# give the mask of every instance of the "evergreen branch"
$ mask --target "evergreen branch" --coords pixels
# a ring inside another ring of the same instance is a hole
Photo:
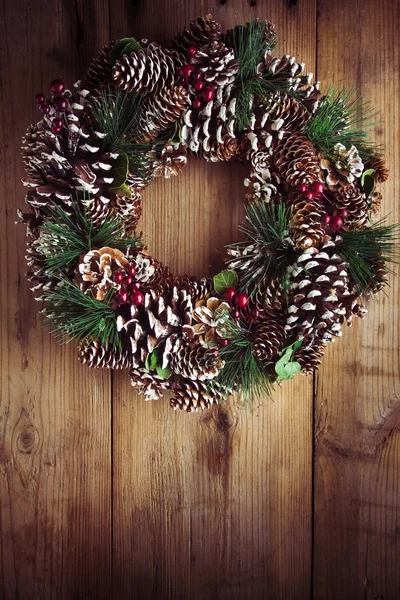
[[[354,92],[335,89],[331,89],[321,102],[317,111],[308,122],[306,128],[307,136],[317,149],[330,159],[334,158],[333,149],[336,144],[342,144],[348,149],[353,145],[357,147],[360,157],[365,159],[379,154],[383,150],[367,140],[368,130],[376,125],[376,119],[377,113],[374,112],[369,103],[365,102]]]
[[[245,223],[238,228],[247,235],[248,240],[227,246],[228,248],[238,255],[228,261],[229,267],[237,270],[240,274],[240,291],[246,291],[251,297],[266,277],[278,277],[284,280],[287,267],[290,263],[293,250],[288,237],[289,222],[291,210],[282,203],[277,204],[272,203],[258,202],[249,204],[245,209],[246,215]]]
[[[78,203],[74,203],[71,214],[55,204],[46,208],[47,219],[41,227],[41,234],[39,238],[37,250],[45,256],[45,266],[49,276],[58,276],[76,262],[81,254],[85,254],[92,249],[107,246],[113,247],[125,252],[130,248],[137,249],[142,247],[141,237],[124,237],[124,224],[121,218],[115,217],[107,220],[96,228],[91,221],[87,219],[85,211],[81,209]]]
[[[219,352],[221,357],[225,362],[225,366],[220,372],[216,380],[217,384],[230,391],[238,386],[246,400],[255,395],[270,395],[272,390],[270,378],[264,369],[253,355],[250,333],[238,323],[234,321],[227,316],[224,325],[226,337],[229,339],[229,343],[225,348],[221,348]]]
[[[122,349],[122,343],[117,328],[116,315],[108,303],[111,298],[110,294],[101,302],[86,294],[76,285],[64,277],[57,287],[43,294],[42,299],[48,304],[42,312],[48,319],[48,323],[55,337],[66,343],[73,340],[80,342],[90,342],[97,341],[103,346],[107,344],[114,348]]]
[[[365,229],[357,229],[350,231],[344,231],[341,235],[343,242],[337,245],[337,251],[348,265],[349,273],[352,280],[359,294],[365,294],[376,288],[377,284],[380,282],[377,268],[378,270],[383,261],[386,262],[398,263],[400,256],[399,246],[397,242],[400,238],[399,225],[383,225],[384,219]]]

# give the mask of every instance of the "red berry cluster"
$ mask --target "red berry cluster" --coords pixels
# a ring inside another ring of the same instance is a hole
[[[180,72],[183,82],[188,87],[190,84],[196,92],[196,97],[193,103],[193,108],[200,109],[205,104],[214,99],[215,95],[215,89],[211,86],[204,83],[202,73],[192,64],[186,64],[181,67]],[[189,58],[194,57],[197,52],[197,46],[190,46],[188,49],[188,54]]]
[[[54,79],[50,85],[50,97],[47,99],[43,93],[36,93],[35,100],[39,106],[40,111],[45,115],[49,114],[52,107],[58,115],[52,120],[51,127],[53,133],[57,134],[61,133],[64,125],[64,121],[61,117],[61,113],[63,113],[68,109],[69,105],[68,97],[71,95],[66,89],[62,79]]]
[[[134,280],[136,273],[136,269],[134,266],[130,266],[125,269],[118,270],[113,275],[113,280],[121,286],[116,296],[116,299],[119,305],[121,305],[129,303],[133,305],[139,305],[143,304],[145,299],[144,295],[140,290],[140,283]]]
[[[231,314],[232,318],[237,319],[241,317],[250,323],[259,318],[260,314],[258,309],[249,307],[249,298],[247,294],[238,292],[234,287],[230,287],[223,293],[223,299],[232,306]],[[224,347],[228,345],[229,340],[222,339],[219,341],[220,346]]]
[[[300,192],[304,194],[307,200],[311,200],[315,198],[323,198],[327,203],[331,204],[330,199],[324,194],[325,190],[324,185],[320,182],[314,182],[309,186],[303,184],[299,186]],[[335,210],[332,216],[328,213],[323,216],[322,223],[325,227],[329,228],[334,231],[339,231],[343,225],[343,219],[348,216],[348,212],[347,209]]]

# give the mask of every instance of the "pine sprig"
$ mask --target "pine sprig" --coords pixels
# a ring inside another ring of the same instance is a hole
[[[57,276],[78,261],[80,255],[85,254],[92,249],[109,246],[125,252],[129,249],[139,249],[143,246],[140,236],[124,237],[124,222],[118,217],[110,218],[102,224],[96,227],[87,219],[85,211],[81,209],[78,203],[74,203],[71,215],[59,206],[55,205],[46,208],[47,219],[41,227],[41,234],[38,239],[39,243],[37,249],[45,258],[45,266],[49,276]]]
[[[337,251],[348,265],[349,274],[359,294],[365,294],[376,288],[376,285],[380,282],[378,278],[377,268],[384,262],[399,263],[400,254],[398,242],[400,238],[399,229],[399,225],[395,224],[391,225],[383,225],[384,219],[367,228],[350,231],[344,231],[341,235],[343,242],[337,245]]]
[[[287,267],[290,263],[293,250],[288,234],[291,210],[282,203],[277,204],[261,202],[248,204],[245,209],[246,216],[244,224],[239,229],[246,234],[248,240],[227,246],[232,251],[239,254],[228,261],[229,266],[237,270],[240,274],[240,289],[252,296],[267,277],[278,277],[284,280]]]
[[[108,303],[110,296],[106,296],[105,300],[101,302],[81,291],[79,287],[64,277],[57,287],[43,294],[42,299],[48,304],[42,311],[48,319],[47,323],[55,337],[65,343],[75,340],[81,343],[97,341],[102,345],[108,344],[113,348],[122,349],[122,343],[117,328],[116,315]]]
[[[272,390],[270,378],[253,354],[250,333],[237,322],[227,317],[224,324],[225,334],[230,343],[225,348],[221,348],[219,352],[221,357],[225,362],[225,366],[220,372],[216,381],[224,389],[230,390],[238,387],[242,393],[245,400],[253,396],[270,395]]]
[[[333,149],[336,144],[343,144],[348,150],[353,144],[357,149],[361,158],[367,158],[380,154],[382,149],[367,140],[368,130],[376,125],[376,115],[369,103],[364,101],[354,92],[335,89],[331,89],[325,96],[316,112],[308,122],[306,128],[307,136],[317,149],[329,158],[334,159]]]

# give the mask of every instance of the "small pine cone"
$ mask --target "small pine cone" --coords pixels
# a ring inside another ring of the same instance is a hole
[[[347,216],[343,218],[343,225],[344,229],[350,229],[362,226],[366,224],[368,220],[368,212],[369,208],[366,199],[360,190],[352,184],[346,184],[348,185],[338,187],[337,192],[333,197],[333,204],[335,209],[339,211],[345,209],[347,212]]]
[[[318,369],[325,351],[325,345],[321,340],[310,334],[304,338],[301,346],[297,351],[295,355],[295,359],[301,366],[303,374],[311,374]]]
[[[271,279],[265,289],[263,296],[263,306],[265,310],[281,310],[286,304],[286,297],[280,278],[274,278],[276,279]]]
[[[343,144],[335,144],[332,154],[332,160],[319,156],[323,177],[328,187],[332,190],[338,185],[346,185],[354,183],[356,179],[360,178],[364,169],[363,163],[355,146],[352,146],[348,151]]]
[[[194,380],[178,376],[172,387],[174,395],[170,402],[170,406],[175,410],[179,409],[187,412],[191,412],[206,409],[213,405],[218,404],[226,398],[226,395],[216,383],[212,385],[208,382],[203,382],[199,380]]]
[[[76,85],[80,90],[87,90],[92,93],[96,93],[98,89],[111,83],[112,79],[112,65],[109,56],[110,51],[114,45],[113,41],[110,45],[106,45],[99,51],[98,55],[94,58],[89,66],[87,73],[83,81],[79,81]]]
[[[141,216],[142,212],[142,202],[140,194],[136,191],[131,191],[131,197],[125,196],[121,194],[117,194],[110,204],[113,215],[120,217],[124,220],[124,227],[127,232],[134,231]]]
[[[295,57],[286,55],[282,58],[273,58],[269,55],[267,55],[265,63],[264,77],[271,81],[273,86],[275,80],[280,80],[285,79],[289,84],[289,88],[288,92],[295,92],[297,97],[301,99],[302,104],[311,112],[315,112],[318,106],[320,94],[319,89],[319,82],[312,83],[313,73],[303,74],[304,67],[304,63],[297,63]]]
[[[144,394],[146,401],[153,400],[157,400],[161,398],[166,390],[170,389],[170,381],[159,376],[155,372],[149,371],[145,368],[135,367],[130,370],[131,384],[139,393]]]
[[[154,170],[154,176],[168,178],[179,175],[187,163],[187,147],[178,143],[174,144],[168,141],[164,146],[161,152],[160,161]]]
[[[267,131],[272,133],[280,130],[301,132],[312,115],[303,104],[291,96],[281,92],[277,92],[269,96],[262,102],[256,105],[253,110],[254,118],[254,123],[252,126],[252,130],[257,133]]]
[[[90,344],[82,344],[79,349],[79,359],[81,363],[93,368],[100,368],[123,369],[131,367],[131,357],[128,350],[121,350],[107,346],[102,346],[98,341],[94,341]]]
[[[373,169],[374,171],[373,176],[377,183],[384,183],[388,178],[389,172],[386,166],[385,159],[383,156],[376,156],[367,161],[365,165],[365,169]]]
[[[306,250],[298,257],[295,264],[288,269],[291,278],[287,321],[286,330],[294,334],[298,340],[313,334],[323,343],[327,343],[332,340],[334,336],[341,336],[341,326],[346,316],[347,308],[347,300],[350,295],[348,285],[349,279],[345,263],[337,253],[335,243],[330,240],[325,243],[320,250],[313,247]]]
[[[218,355],[217,351],[208,349],[197,343],[190,343],[182,338],[178,338],[175,345],[172,350],[170,356],[170,366],[174,373],[190,379],[204,381],[215,378],[224,365],[223,361]]]
[[[252,347],[253,353],[256,358],[264,363],[268,363],[280,350],[283,346],[286,338],[285,323],[286,321],[283,313],[277,312],[271,312],[263,315],[259,321],[253,335]]]
[[[117,249],[108,247],[104,247],[98,250],[92,250],[82,257],[77,269],[77,281],[83,291],[86,292],[90,290],[95,296],[97,300],[102,301],[109,290],[117,287],[113,280],[113,273],[129,266],[129,262],[123,252]]]
[[[112,77],[115,84],[124,90],[130,92],[139,92],[142,96],[152,95],[156,95],[163,89],[171,89],[174,85],[179,76],[178,70],[184,59],[177,52],[161,48],[159,45],[152,43],[145,48],[129,54],[124,54],[115,64],[112,70]]]
[[[171,277],[166,280],[161,291],[162,295],[168,296],[172,291],[173,287],[179,290],[185,290],[191,297],[194,304],[199,301],[208,298],[211,294],[213,287],[213,281],[208,278],[202,278],[198,280],[194,277],[190,278],[186,276],[179,277]]]
[[[165,130],[173,123],[179,120],[182,114],[187,109],[187,90],[181,86],[177,86],[171,89],[165,88],[155,97],[147,97],[143,104],[141,116],[136,127],[134,138],[137,143],[145,143],[156,139],[161,131]]]
[[[387,277],[388,273],[388,269],[386,264],[384,260],[378,259],[374,259],[370,261],[370,267],[373,273],[374,277],[374,284],[369,291],[370,294],[375,294],[383,290],[388,284],[388,279]]]
[[[82,203],[85,208],[85,216],[88,221],[92,223],[94,227],[98,227],[105,223],[111,216],[113,211],[112,210],[110,202],[104,202],[101,198],[88,196],[90,197],[84,199]]]
[[[199,47],[204,45],[221,39],[221,25],[214,20],[210,13],[203,18],[199,18],[194,21],[191,21],[188,26],[183,29],[174,40],[172,44],[176,49],[185,53],[190,46],[194,46]]]
[[[198,49],[197,53],[190,61],[202,75],[204,81],[218,87],[224,87],[234,82],[238,73],[238,62],[232,48],[228,48],[223,42],[214,41],[213,42]],[[192,93],[195,95],[196,93],[193,87]]]
[[[320,169],[319,158],[311,142],[305,136],[288,133],[285,133],[281,139],[277,139],[275,143],[275,150],[274,154],[275,160],[275,164],[280,174],[285,181],[296,187],[302,184],[309,185],[318,180]]]
[[[290,236],[297,248],[304,251],[308,248],[321,246],[327,238],[326,231],[322,224],[322,218],[327,211],[317,197],[310,200],[305,199],[304,194],[299,194],[297,200],[293,202],[293,211],[290,226]]]

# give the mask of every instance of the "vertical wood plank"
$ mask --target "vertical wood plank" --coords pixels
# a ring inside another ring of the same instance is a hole
[[[167,400],[147,404],[133,393],[127,373],[115,373],[113,399],[113,511],[114,525],[113,548],[113,576],[116,596],[121,598],[206,599],[309,598],[311,582],[311,527],[312,381],[300,378],[250,410],[236,399],[217,409],[200,415],[179,414],[170,410]],[[193,159],[179,179],[154,183],[146,192],[142,225],[152,255],[166,262],[176,273],[211,274],[221,262],[224,244],[237,238],[237,227],[242,211],[245,169],[236,165],[209,165]],[[284,2],[262,2],[252,13],[247,1],[228,1],[224,7],[219,2],[150,0],[141,4],[118,0],[112,4],[111,22],[113,38],[132,35],[167,43],[184,24],[200,15],[212,12],[225,29],[248,20],[251,14],[269,19],[276,24],[280,35],[280,53],[296,53],[312,72],[315,65],[316,5],[314,1],[299,3],[299,8],[289,9]]]
[[[366,322],[358,324],[341,341],[330,348],[317,379],[315,403],[315,542],[314,595],[315,599],[394,600],[400,598],[399,540],[400,454],[399,309],[399,286],[397,277],[391,277],[391,287],[386,294],[370,304]],[[383,186],[384,200],[384,214],[389,214],[389,222],[399,222],[398,186],[400,142],[399,99],[399,45],[398,41],[399,7],[397,0],[378,3],[371,1],[319,0],[318,76],[327,82],[355,87],[381,111],[381,122],[373,133],[377,140],[385,145],[391,179]]]
[[[66,2],[58,0],[50,4],[44,0],[4,1],[0,5],[2,27],[0,136],[1,152],[1,191],[2,215],[0,220],[1,306],[0,493],[0,596],[3,600],[41,598],[107,598],[110,590],[110,473],[110,377],[108,373],[89,372],[78,364],[75,349],[59,347],[51,341],[48,332],[41,332],[41,319],[25,276],[25,232],[23,226],[15,226],[17,207],[24,208],[24,190],[20,181],[23,173],[20,149],[22,135],[29,124],[39,120],[40,113],[34,105],[34,94],[42,90],[47,93],[51,79],[61,75],[70,87],[87,66],[88,60],[109,33],[107,0]]]

